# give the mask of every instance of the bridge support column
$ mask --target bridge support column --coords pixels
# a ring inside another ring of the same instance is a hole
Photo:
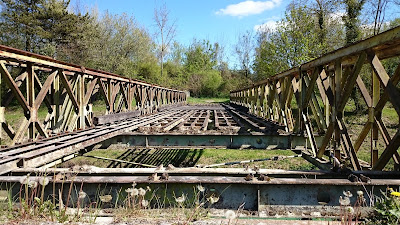
[[[380,95],[380,86],[379,79],[374,71],[372,69],[372,106],[369,111],[370,115],[372,115],[373,116],[369,116],[369,120],[372,124],[371,137],[371,166],[374,166],[378,160],[379,156],[378,155],[378,128],[375,122],[375,119],[373,115],[375,115],[375,108],[377,105],[379,101]],[[378,119],[381,119],[381,114],[380,112],[378,116],[377,114]]]
[[[107,79],[107,96],[109,100],[109,105],[108,114],[110,114],[114,112],[114,108],[113,91],[113,86],[112,81],[111,79]]]
[[[56,75],[54,78],[53,84],[52,95],[52,107],[54,111],[54,117],[51,125],[53,131],[56,127],[57,121],[59,120],[60,116],[60,79],[59,75]],[[59,74],[63,72],[61,71],[57,72],[59,73]]]
[[[3,130],[2,128],[3,124],[5,121],[4,115],[5,107],[2,106],[2,76],[0,76],[0,145],[2,144],[2,140],[3,138],[2,134]]]
[[[79,108],[79,113],[78,118],[79,116],[78,122],[79,120],[78,128],[81,129],[85,129],[85,104],[84,100],[85,94],[85,87],[84,76],[83,74],[79,74],[77,80],[78,78],[78,85],[77,92]]]

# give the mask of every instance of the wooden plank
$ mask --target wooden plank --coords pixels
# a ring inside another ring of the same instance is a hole
[[[172,129],[179,124],[184,121],[188,118],[195,113],[195,110],[191,110],[188,112],[180,118],[174,120],[169,123],[168,124],[164,126],[163,131],[168,131]]]
[[[210,110],[207,110],[206,112],[206,116],[202,126],[201,129],[201,130],[206,131],[208,126],[210,115]]]
[[[104,160],[117,162],[129,164],[134,165],[141,166],[145,167],[156,168],[156,166],[152,165],[145,164],[133,162],[117,159],[115,159],[104,157],[88,155],[81,155],[84,157],[99,159]]]
[[[214,115],[214,123],[216,128],[219,129],[220,128],[219,121],[218,112],[215,110],[213,111]]]
[[[203,116],[205,112],[204,110],[200,110],[199,114],[191,124],[190,126],[193,130],[194,128],[200,119],[202,116],[203,118]]]
[[[124,120],[131,118],[140,116],[141,114],[142,113],[138,110],[136,110],[134,111],[126,112],[111,114],[101,116],[97,116],[93,118],[93,124],[96,125],[100,125],[112,123],[119,121]]]

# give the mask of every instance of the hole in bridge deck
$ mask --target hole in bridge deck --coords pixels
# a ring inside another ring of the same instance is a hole
[[[226,168],[234,168],[255,167],[269,169],[304,170],[312,170],[317,168],[313,165],[300,157],[295,158],[285,157],[295,155],[294,152],[286,150],[266,150],[244,149],[178,149],[156,148],[135,148],[119,146],[111,146],[106,149],[96,149],[63,163],[63,164],[56,167],[70,167],[85,165],[90,165],[98,167],[115,168],[144,168],[150,166],[158,166],[162,164],[166,167],[171,164],[175,167],[211,166],[213,168],[221,167]],[[232,162],[246,161],[247,160],[260,160],[260,161],[229,164]],[[283,158],[278,160],[271,160],[278,155]],[[270,159],[268,160],[261,160],[259,159]]]
[[[176,167],[191,167],[195,166],[203,154],[204,149],[173,149],[151,148],[152,149],[144,148],[120,148],[116,149],[113,148],[109,149],[100,149],[94,150],[67,162],[63,163],[62,167],[69,167],[86,164],[100,167],[115,168],[135,168],[146,167],[146,165],[157,166],[162,164],[166,166],[171,164]]]

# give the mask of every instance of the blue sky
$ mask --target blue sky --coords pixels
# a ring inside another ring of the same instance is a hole
[[[256,26],[278,20],[284,15],[285,8],[289,4],[290,0],[268,0],[264,1],[236,0],[168,0],[165,1],[155,0],[74,0],[70,4],[72,5],[77,1],[82,5],[91,8],[96,7],[100,13],[107,10],[111,13],[119,14],[124,12],[135,17],[140,24],[148,29],[152,35],[156,29],[153,18],[154,14],[154,9],[161,6],[165,3],[170,12],[170,20],[176,20],[177,30],[176,41],[187,46],[195,38],[199,40],[204,39],[208,39],[212,42],[218,42],[225,47],[225,52],[227,56],[231,55],[233,50],[232,45],[235,44],[238,35],[248,30],[254,30]]]

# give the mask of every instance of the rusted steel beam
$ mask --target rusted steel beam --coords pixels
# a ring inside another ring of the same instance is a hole
[[[162,87],[157,85],[129,78],[119,75],[104,71],[87,68],[77,65],[56,60],[50,57],[37,54],[17,49],[2,45],[0,45],[0,58],[4,58],[9,61],[22,62],[28,62],[50,68],[56,68],[66,70],[72,72],[84,73],[90,75],[104,79],[111,79],[119,81],[132,83],[152,87],[158,87],[166,90],[175,91],[175,90],[167,88]]]
[[[9,87],[16,97],[20,104],[24,110],[26,114],[29,111],[28,104],[25,98],[19,88],[19,85],[16,84],[4,64],[0,62],[0,72],[2,76],[2,78],[4,78]]]
[[[63,62],[47,57],[0,45],[0,71],[3,79],[7,85],[6,96],[8,100],[1,99],[6,107],[13,97],[17,99],[25,114],[17,132],[13,132],[5,120],[1,126],[5,128],[6,133],[12,141],[12,145],[19,142],[28,140],[33,141],[37,138],[47,137],[49,133],[71,132],[77,129],[83,129],[92,126],[92,120],[91,101],[94,94],[99,91],[106,105],[106,114],[111,114],[139,109],[142,114],[152,113],[162,105],[183,103],[187,100],[184,92],[162,87],[110,73],[86,68],[76,65]],[[43,101],[47,107],[48,113],[43,123],[38,119],[37,112]],[[161,91],[171,97],[166,101],[161,101]],[[38,74],[46,79],[43,85],[39,79]],[[22,82],[26,82],[26,89],[21,87]],[[17,74],[17,78],[12,77]],[[132,100],[136,98],[136,103]]]
[[[95,126],[100,125],[112,123],[118,121],[124,120],[136,117],[141,115],[141,112],[138,110],[134,111],[132,111],[128,112],[111,114],[101,116],[97,116],[93,118],[93,122]]]
[[[344,156],[350,160],[354,171],[364,168],[383,169],[391,157],[397,166],[399,159],[398,148],[400,144],[398,136],[399,128],[393,139],[388,133],[382,121],[382,111],[387,101],[391,102],[396,111],[400,116],[400,93],[396,87],[400,79],[400,63],[393,74],[388,74],[380,60],[400,56],[400,26],[381,34],[329,53],[323,56],[254,84],[248,87],[235,90],[230,92],[231,104],[246,108],[250,114],[284,124],[287,130],[302,136],[305,130],[310,139],[312,152],[316,156],[310,156],[321,159],[329,150],[338,158]],[[355,91],[359,91],[369,110],[368,120],[353,146],[344,118],[344,110],[349,101],[350,94]],[[371,167],[358,159],[357,152],[368,135],[371,130]],[[372,96],[363,81],[360,74],[369,63],[370,67],[366,69],[371,69],[372,87]],[[379,154],[378,135],[379,130],[383,136],[386,147],[382,154]],[[323,135],[323,141],[317,148],[315,145],[313,139],[317,132]],[[293,107],[297,112],[297,117],[288,117]],[[265,95],[262,99],[267,99],[260,102],[259,91]],[[287,101],[293,97],[296,99],[295,105]],[[262,110],[259,104],[265,104]],[[291,91],[287,93],[288,84]],[[312,115],[308,115],[311,108]]]
[[[371,183],[351,182],[347,179],[320,179],[300,178],[277,178],[272,177],[263,181],[255,179],[248,181],[242,176],[208,176],[182,175],[170,176],[165,180],[153,180],[146,176],[124,175],[118,176],[104,176],[76,175],[59,173],[56,177],[48,176],[49,181],[54,185],[47,185],[44,191],[46,196],[52,197],[67,202],[66,198],[70,199],[70,207],[76,206],[77,192],[82,191],[87,193],[86,201],[93,202],[98,200],[100,194],[96,190],[101,189],[112,198],[111,202],[124,206],[124,200],[127,194],[123,191],[135,183],[136,187],[146,189],[147,185],[151,190],[145,196],[157,196],[157,199],[149,197],[149,207],[158,208],[160,199],[166,198],[165,207],[176,207],[176,203],[173,199],[178,195],[184,195],[189,199],[193,199],[198,195],[196,186],[201,185],[205,191],[205,195],[213,197],[216,202],[206,206],[212,208],[235,209],[240,205],[246,210],[256,211],[261,216],[289,216],[304,217],[304,214],[311,215],[310,218],[315,218],[318,212],[325,219],[327,215],[339,217],[343,215],[343,208],[336,199],[343,195],[343,190],[349,191],[354,194],[361,190],[371,195],[383,197],[381,192],[385,192],[387,187],[397,187],[400,183],[398,179],[372,179]],[[1,189],[6,188],[12,196],[19,194],[21,187],[19,181],[25,178],[24,176],[0,176]],[[372,212],[367,207],[363,206],[358,209],[363,217]],[[37,182],[44,177],[30,175],[29,179]],[[371,205],[370,198],[365,197],[365,205]],[[356,204],[357,198],[351,198],[350,206]],[[60,189],[58,193],[53,193],[53,187]],[[115,207],[112,203],[107,207]],[[289,215],[286,210],[290,211]]]
[[[75,153],[80,150],[116,136],[126,132],[136,130],[138,127],[153,123],[159,120],[167,118],[173,115],[176,112],[166,112],[143,119],[139,119],[123,122],[120,123],[88,130],[75,135],[62,137],[59,140],[55,139],[34,146],[28,145],[23,148],[11,148],[7,151],[1,154],[0,163],[0,173],[3,174],[19,167],[37,167],[54,161],[58,159]]]

